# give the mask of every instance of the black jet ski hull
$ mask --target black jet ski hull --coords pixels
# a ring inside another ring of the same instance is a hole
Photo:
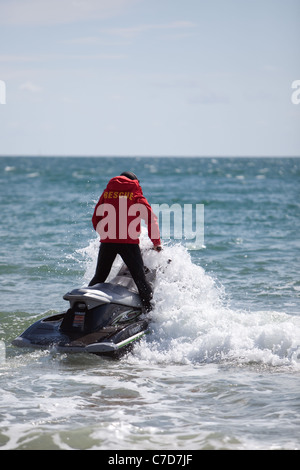
[[[58,352],[79,353],[89,353],[106,356],[117,357],[131,350],[134,344],[149,332],[147,325],[143,325],[136,334],[129,334],[122,341],[121,339],[113,341],[109,338],[107,341],[93,342],[86,344],[80,341],[75,341],[68,338],[66,339],[57,334],[53,338],[45,337],[40,340],[29,339],[26,334],[21,335],[11,342],[15,346],[24,348],[43,349],[54,350]]]
[[[90,287],[85,287],[73,290],[64,295],[64,299],[69,301],[71,307],[65,312],[44,318],[34,323],[11,343],[19,347],[45,349],[54,349],[60,352],[70,352],[75,353],[82,352],[114,357],[118,357],[126,352],[149,331],[150,317],[142,312],[142,304],[134,283],[127,269],[123,267],[115,278],[109,283],[103,283]],[[153,277],[153,273],[148,270],[147,274]]]
[[[129,351],[135,343],[149,332],[149,321],[145,319],[140,319],[129,324],[118,324],[104,327],[97,331],[90,332],[76,331],[77,327],[69,328],[68,331],[62,329],[63,323],[70,313],[66,312],[61,314],[50,316],[36,322],[26,330],[20,336],[13,340],[12,344],[19,347],[41,349],[53,349],[59,352],[80,353],[90,353],[107,356],[117,357]],[[141,312],[137,312],[138,316],[141,316]],[[130,312],[133,316],[136,312]]]

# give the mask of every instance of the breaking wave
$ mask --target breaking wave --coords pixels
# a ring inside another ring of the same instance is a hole
[[[246,311],[236,310],[229,301],[222,285],[200,266],[192,262],[190,252],[182,245],[165,246],[162,252],[158,253],[150,249],[152,244],[142,235],[141,246],[144,251],[144,260],[147,267],[157,269],[154,297],[155,306],[152,314],[151,331],[148,336],[135,346],[133,353],[125,359],[155,363],[215,363],[256,364],[271,366],[290,366],[294,369],[300,369],[300,322],[298,317],[275,311]],[[84,282],[93,277],[99,244],[98,239],[93,239],[86,248],[80,251],[86,262]],[[112,269],[111,276],[115,274],[121,263],[121,259],[117,259]]]

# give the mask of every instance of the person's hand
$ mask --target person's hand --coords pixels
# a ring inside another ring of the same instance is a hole
[[[158,252],[160,252],[162,250],[162,246],[160,245],[156,245],[158,246],[154,246],[153,249]]]

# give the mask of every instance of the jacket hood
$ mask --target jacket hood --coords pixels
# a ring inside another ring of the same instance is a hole
[[[138,181],[139,180],[132,180],[128,178],[125,176],[117,176],[113,178],[108,182],[107,186],[107,190],[116,190],[119,188],[123,191],[127,190],[128,191],[132,191],[142,193],[142,190]]]

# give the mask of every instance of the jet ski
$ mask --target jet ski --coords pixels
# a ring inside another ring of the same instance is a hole
[[[75,353],[82,352],[105,356],[118,357],[129,350],[140,339],[149,332],[150,315],[143,312],[142,305],[136,286],[127,267],[123,264],[118,273],[110,282],[100,283],[90,287],[75,288],[62,297],[69,302],[70,306],[67,311],[41,319],[30,326],[18,337],[11,342],[15,346],[28,348],[53,349],[60,352],[71,352]],[[146,279],[153,285],[155,278],[155,270],[150,270],[145,267]]]

